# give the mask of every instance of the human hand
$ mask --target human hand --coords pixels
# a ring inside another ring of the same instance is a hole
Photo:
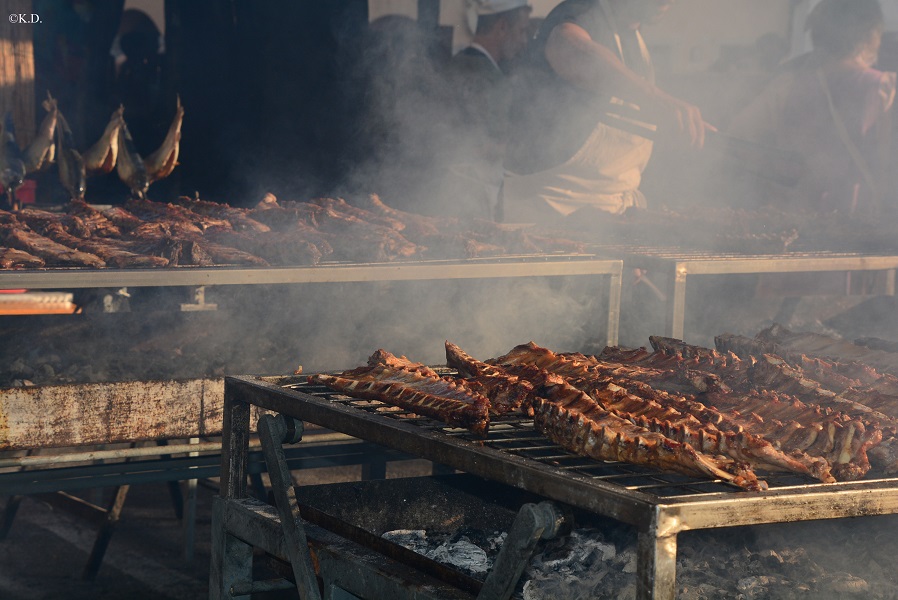
[[[663,94],[660,102],[680,132],[688,136],[691,146],[698,148],[703,148],[707,131],[718,132],[717,128],[703,120],[699,107],[669,95]]]

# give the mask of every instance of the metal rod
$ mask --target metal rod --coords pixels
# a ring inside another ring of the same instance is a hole
[[[237,583],[231,586],[230,590],[230,595],[234,597],[241,596],[247,596],[252,594],[286,590],[292,589],[295,587],[293,583],[283,578]]]
[[[195,444],[164,445],[164,452],[160,451],[160,447],[153,446],[77,452],[20,457],[8,459],[0,459],[0,468],[17,467],[29,467],[99,460],[104,460],[150,456],[185,454],[192,456],[202,453],[221,451],[221,442],[204,442]],[[355,440],[356,438],[340,433],[310,435],[310,443],[320,443]],[[256,444],[248,447],[248,452],[261,451],[261,445]]]
[[[196,528],[195,528],[197,508],[197,488],[198,478],[193,478],[186,481],[186,489],[184,495],[184,502],[185,510],[182,523],[183,531],[183,556],[185,561],[189,564],[193,562],[195,555],[195,540]],[[191,438],[189,445],[199,445],[199,438]],[[198,457],[198,452],[190,452],[189,457]]]
[[[612,259],[598,259],[590,255],[538,255],[513,259],[454,261],[420,261],[412,263],[329,265],[270,268],[190,267],[134,270],[122,269],[55,269],[0,272],[0,288],[48,289],[126,287],[147,287],[313,283],[495,278],[582,275],[612,275],[620,269],[620,261]]]

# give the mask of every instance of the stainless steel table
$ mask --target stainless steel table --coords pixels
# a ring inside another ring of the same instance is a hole
[[[616,346],[618,338],[622,268],[622,260],[597,258],[593,255],[569,254],[547,254],[461,260],[438,260],[363,264],[325,263],[314,266],[256,268],[224,267],[184,267],[153,269],[70,269],[0,270],[0,289],[56,289],[146,287],[232,285],[324,283],[478,279],[562,276],[607,276],[608,307],[607,328],[607,344]]]
[[[885,294],[895,295],[895,271],[898,267],[898,256],[861,254],[857,253],[801,252],[778,254],[759,254],[715,253],[673,248],[617,245],[596,248],[598,255],[622,259],[626,268],[638,268],[665,275],[667,279],[666,335],[683,340],[686,305],[686,285],[690,276],[704,275],[862,271],[886,271]]]

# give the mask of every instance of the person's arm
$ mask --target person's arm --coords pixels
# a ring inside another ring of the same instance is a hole
[[[713,129],[703,121],[700,111],[697,107],[670,95],[626,67],[612,50],[592,40],[586,30],[574,23],[564,23],[554,28],[547,39],[545,54],[550,66],[558,75],[573,85],[582,89],[593,91],[615,90],[615,94],[647,107],[656,107],[673,117],[682,132],[687,132],[693,145],[701,147],[704,143],[706,129]]]

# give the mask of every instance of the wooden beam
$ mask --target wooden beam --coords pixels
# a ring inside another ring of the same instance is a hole
[[[10,388],[0,390],[0,450],[75,446],[159,439],[176,439],[217,435],[221,433],[224,398],[223,379],[195,379],[179,381],[128,382]]]

